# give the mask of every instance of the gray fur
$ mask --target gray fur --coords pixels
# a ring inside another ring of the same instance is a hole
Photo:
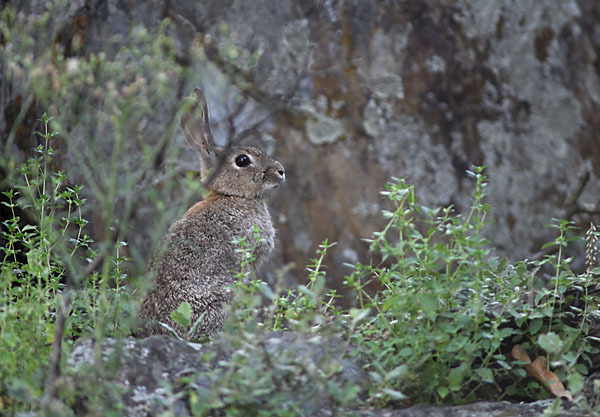
[[[170,314],[186,300],[193,308],[192,323],[205,314],[194,336],[212,336],[219,332],[226,318],[224,307],[232,302],[234,296],[231,286],[233,282],[232,272],[240,269],[241,257],[236,251],[238,245],[234,242],[241,237],[246,237],[249,242],[253,242],[253,228],[258,227],[261,239],[255,250],[255,267],[265,260],[274,248],[275,232],[264,197],[268,191],[276,187],[284,181],[284,170],[282,165],[255,147],[235,147],[220,155],[214,146],[209,128],[206,105],[200,108],[203,98],[199,92],[195,91],[197,99],[191,109],[196,115],[185,114],[182,118],[182,125],[189,145],[198,153],[203,178],[210,192],[207,198],[191,207],[180,220],[173,224],[165,237],[152,268],[154,286],[144,299],[139,313],[142,323],[138,335],[142,337],[169,333],[159,322],[165,323],[177,331],[180,336],[184,336],[184,330],[171,319]],[[235,161],[242,153],[250,158],[251,162],[248,166],[238,167]]]

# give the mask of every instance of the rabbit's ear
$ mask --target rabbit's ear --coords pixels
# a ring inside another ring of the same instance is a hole
[[[217,162],[217,157],[214,142],[210,128],[208,110],[208,108],[205,97],[199,88],[195,88],[190,96],[185,99],[181,120],[181,126],[188,144],[197,154],[200,160],[202,177],[205,177],[206,172],[216,167]]]

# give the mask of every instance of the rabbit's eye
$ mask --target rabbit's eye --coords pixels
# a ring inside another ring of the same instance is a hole
[[[235,162],[238,167],[244,167],[250,164],[251,160],[247,155],[243,154],[236,157]]]

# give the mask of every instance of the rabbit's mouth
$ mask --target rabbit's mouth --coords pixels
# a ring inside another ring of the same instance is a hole
[[[261,176],[260,180],[264,189],[272,189],[277,187],[285,182],[285,172],[281,166],[274,168],[268,169],[262,172],[255,176],[255,181],[257,180],[257,176]]]
[[[277,187],[285,182],[285,175],[283,174],[276,174],[275,176],[271,175],[269,176],[265,176],[264,181],[264,186],[266,186],[270,188],[277,188]]]
[[[281,183],[281,182],[277,183],[265,183],[264,186],[265,189],[274,189],[278,187]]]
[[[263,183],[263,189],[267,190],[276,188],[284,182],[284,179],[280,179],[282,180],[264,180]]]

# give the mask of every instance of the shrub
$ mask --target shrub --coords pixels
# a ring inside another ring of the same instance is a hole
[[[597,298],[584,296],[576,315],[568,306],[579,296],[587,294],[590,274],[578,277],[572,272],[562,254],[571,224],[562,220],[555,224],[560,236],[548,245],[559,245],[558,253],[542,260],[510,263],[493,255],[482,233],[490,208],[484,201],[487,183],[481,167],[477,167],[469,174],[477,181],[470,211],[465,215],[454,214],[452,207],[431,209],[418,204],[414,187],[398,179],[388,185],[383,193],[395,204],[395,210],[382,213],[388,220],[386,227],[369,241],[373,252],[382,256],[379,264],[356,264],[346,282],[355,292],[359,307],[373,312],[351,337],[370,359],[368,367],[374,383],[370,399],[379,404],[400,403],[464,403],[483,398],[492,399],[507,397],[526,399],[548,397],[541,384],[528,378],[519,363],[510,356],[511,347],[520,343],[523,348],[548,357],[560,376],[569,380],[575,393],[581,390],[582,375],[587,373],[586,362],[590,364],[590,354],[599,352],[587,335],[591,303],[597,304]],[[542,266],[550,266],[555,272],[551,290],[541,286],[536,275]],[[365,289],[374,280],[383,288],[374,294]]]
[[[98,338],[105,334],[120,336],[128,333],[127,320],[123,320],[123,314],[131,309],[130,297],[123,285],[128,278],[124,265],[128,260],[118,252],[125,242],[117,242],[111,254],[106,254],[99,261],[95,243],[85,232],[87,221],[81,216],[81,208],[86,202],[80,195],[82,187],[69,185],[65,173],[51,171],[54,152],[52,145],[58,134],[50,128],[51,119],[45,113],[42,118],[43,132],[36,132],[42,139],[42,144],[35,149],[36,156],[29,158],[19,170],[23,182],[3,194],[7,200],[2,202],[13,215],[4,221],[0,290],[0,399],[5,399],[4,407],[28,407],[40,404],[40,400],[54,382],[48,369],[61,364],[51,364],[50,355],[53,342],[57,343],[58,352],[65,351],[83,332],[93,332]],[[18,210],[34,215],[35,224],[25,224],[17,214]],[[57,326],[61,315],[65,322]]]

